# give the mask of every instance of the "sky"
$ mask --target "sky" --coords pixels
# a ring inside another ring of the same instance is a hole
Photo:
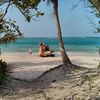
[[[100,36],[100,34],[98,33],[94,33],[95,29],[95,28],[91,23],[87,16],[93,20],[94,22],[95,18],[93,14],[90,14],[90,9],[84,8],[83,3],[82,1],[77,7],[72,10],[72,7],[80,0],[59,0],[59,17],[61,26],[62,34],[63,37],[78,37],[95,36]],[[53,8],[52,4],[48,6],[46,2],[43,2],[39,4],[38,7],[40,11],[44,12],[44,16],[41,16],[37,18],[36,17],[32,17],[38,21],[32,20],[30,23],[26,22],[24,17],[23,16],[14,6],[10,7],[9,12],[6,16],[6,18],[11,18],[17,21],[18,26],[19,24],[20,29],[26,38],[27,37],[55,37],[57,36],[56,32],[57,34],[56,28],[55,19],[53,15]]]

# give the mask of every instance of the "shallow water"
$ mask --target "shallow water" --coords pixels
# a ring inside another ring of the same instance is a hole
[[[38,51],[38,47],[40,42],[44,42],[46,44],[50,46],[50,48],[54,50],[55,51],[59,51],[59,47],[57,38],[55,37],[22,37],[24,38],[20,38],[16,40],[16,42],[9,43],[8,45],[0,45],[1,51],[6,52],[28,52],[28,48],[32,48],[33,52],[37,52]],[[100,47],[100,37],[65,37],[63,38],[64,44],[66,51],[75,52],[98,52]]]

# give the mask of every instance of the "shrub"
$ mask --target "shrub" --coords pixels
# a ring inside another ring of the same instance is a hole
[[[6,78],[6,74],[7,70],[6,71],[7,65],[7,64],[4,60],[3,62],[1,58],[0,63],[0,84],[2,84],[2,81],[3,83]]]

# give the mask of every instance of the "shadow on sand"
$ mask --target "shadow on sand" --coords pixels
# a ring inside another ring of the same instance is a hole
[[[69,84],[76,83],[83,78],[83,76],[87,74],[88,73],[93,73],[100,70],[96,69],[90,68],[86,68],[78,66],[71,64],[73,65],[67,65],[68,70],[67,68],[67,70],[65,74],[64,67],[63,65],[60,65],[45,72],[34,80],[29,81],[27,80],[23,80],[16,78],[13,77],[8,74],[7,83],[6,81],[5,85],[2,85],[0,90],[0,94],[2,99],[5,98],[7,98],[9,100],[18,100],[24,97],[24,98],[29,96],[32,95],[33,95],[39,92],[40,94],[41,90],[43,93],[43,89],[53,88],[55,87],[51,87],[51,84],[56,83],[62,82],[61,83],[63,88],[64,81],[65,82],[67,81]],[[49,61],[51,62],[47,61],[49,62],[35,63],[33,63],[23,62],[24,67],[36,65],[38,66],[42,65],[51,64],[51,65],[60,61]],[[21,64],[23,63],[16,62],[13,64]],[[41,73],[41,70],[40,72],[38,71],[37,73]],[[69,87],[71,88],[74,86]]]

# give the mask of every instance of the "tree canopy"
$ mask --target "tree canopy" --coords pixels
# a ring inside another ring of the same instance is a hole
[[[90,6],[92,9],[93,10],[92,13],[96,15],[97,18],[100,18],[100,0],[88,0],[90,4]],[[99,27],[96,27],[97,32],[100,33],[100,21],[99,19],[98,26]]]
[[[0,35],[1,33],[3,34],[0,38],[0,43],[7,43],[11,41],[14,41],[17,37],[22,35],[22,34],[15,20],[7,19],[5,19],[5,17],[7,13],[10,6],[14,5],[24,16],[29,23],[31,19],[34,15],[38,16],[37,17],[41,15],[41,16],[45,14],[43,13],[39,11],[38,12],[37,6],[40,2],[42,0],[0,0],[0,6],[6,5],[6,8],[3,12],[1,9],[0,14]],[[36,12],[37,13],[33,15],[32,16],[31,9],[33,10],[33,8]]]

